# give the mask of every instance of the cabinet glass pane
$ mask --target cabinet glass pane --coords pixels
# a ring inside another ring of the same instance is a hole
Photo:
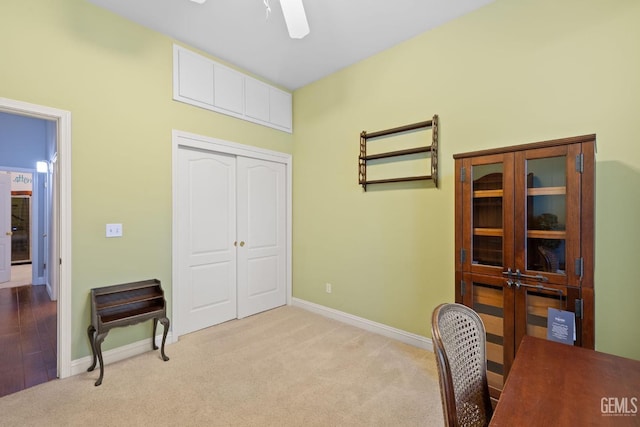
[[[30,196],[25,195],[11,196],[11,225],[12,229],[11,244],[11,262],[15,263],[31,261],[30,246],[30,224],[31,220],[30,216],[31,202]]]
[[[473,185],[473,225],[472,247],[473,251],[473,263],[496,266],[503,266],[503,181],[502,164],[476,165],[472,169]]]
[[[474,282],[473,285],[473,308],[480,316],[485,326],[487,338],[486,346],[487,354],[487,370],[488,382],[491,387],[502,389],[503,384],[504,364],[504,316],[503,293],[502,288]]]
[[[565,274],[565,266],[566,252],[565,248],[566,230],[566,156],[527,160],[527,242],[526,261],[527,269],[561,274]]]
[[[547,317],[549,307],[562,310],[566,310],[566,297],[561,294],[546,293],[525,289],[526,295],[526,307],[527,311],[526,332],[527,335],[534,336],[539,338],[546,339],[547,335]]]

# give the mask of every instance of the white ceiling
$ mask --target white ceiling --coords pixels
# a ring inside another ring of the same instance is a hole
[[[267,20],[264,0],[209,0],[200,5],[189,0],[87,0],[92,3],[203,51],[290,90],[294,90],[444,23],[490,3],[495,0],[303,0],[311,34],[300,40],[290,39],[278,0],[270,0],[271,12]]]

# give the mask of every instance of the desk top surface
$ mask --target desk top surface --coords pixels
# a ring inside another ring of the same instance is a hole
[[[524,336],[491,421],[491,426],[530,425],[534,419],[536,425],[572,426],[579,425],[640,425],[640,362],[588,349],[566,345],[529,336]]]

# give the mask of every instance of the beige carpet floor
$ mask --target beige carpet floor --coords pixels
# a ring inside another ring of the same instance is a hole
[[[156,350],[106,366],[103,384],[97,388],[93,384],[99,372],[85,373],[61,380],[54,380],[0,399],[0,426],[344,426],[443,426],[443,420],[435,361],[432,353],[321,316],[299,308],[286,306],[247,318],[229,322],[181,337],[179,341],[165,348],[170,361],[164,363]]]
[[[32,283],[32,264],[21,264],[19,265],[11,265],[11,276],[10,281],[6,282],[0,283],[0,289],[23,286],[28,285]]]

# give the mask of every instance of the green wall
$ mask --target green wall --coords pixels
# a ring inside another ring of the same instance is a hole
[[[0,96],[70,111],[72,115],[72,357],[76,359],[91,353],[86,333],[90,315],[89,290],[93,287],[152,278],[160,279],[170,302],[171,296],[171,248],[172,206],[171,131],[177,129],[268,149],[291,153],[293,137],[289,134],[177,102],[172,101],[172,58],[173,40],[116,16],[83,0],[26,0],[3,3],[0,30]],[[151,321],[147,324],[114,330],[105,342],[104,350],[149,337]],[[105,223],[122,222],[124,237],[115,239],[105,239]]]
[[[492,4],[294,92],[294,296],[421,335],[430,336],[430,314],[437,304],[454,299],[454,207],[453,154],[457,153],[585,134],[597,133],[596,236],[596,349],[640,360],[640,311],[635,307],[640,296],[635,263],[640,244],[640,149],[636,143],[640,130],[640,3],[634,0],[518,0],[498,0]],[[370,187],[366,194],[358,184],[357,165],[360,132],[384,129],[429,119],[436,112],[440,117],[440,189],[427,184]],[[333,283],[331,295],[324,292],[324,283]]]
[[[591,133],[598,135],[596,206],[596,342],[599,350],[640,359],[640,315],[633,302],[640,300],[640,287],[635,285],[634,262],[640,240],[639,151],[635,137],[640,134],[640,45],[640,3],[634,0],[595,1],[501,0],[294,92],[294,136],[285,133],[172,101],[172,40],[123,19],[82,0],[25,0],[3,4],[0,38],[0,96],[72,111],[72,227],[73,359],[90,354],[85,332],[89,319],[88,291],[91,287],[155,277],[161,280],[171,298],[171,129],[176,129],[294,154],[294,296],[428,337],[431,310],[440,302],[453,300],[453,153]],[[441,117],[441,186],[437,189],[428,183],[373,187],[365,194],[357,183],[358,134],[363,130],[372,131],[428,119],[436,112]],[[113,330],[104,346],[109,349],[147,337],[148,326]],[[104,224],[123,222],[124,238],[105,239]],[[333,293],[324,293],[325,282],[333,283]]]

